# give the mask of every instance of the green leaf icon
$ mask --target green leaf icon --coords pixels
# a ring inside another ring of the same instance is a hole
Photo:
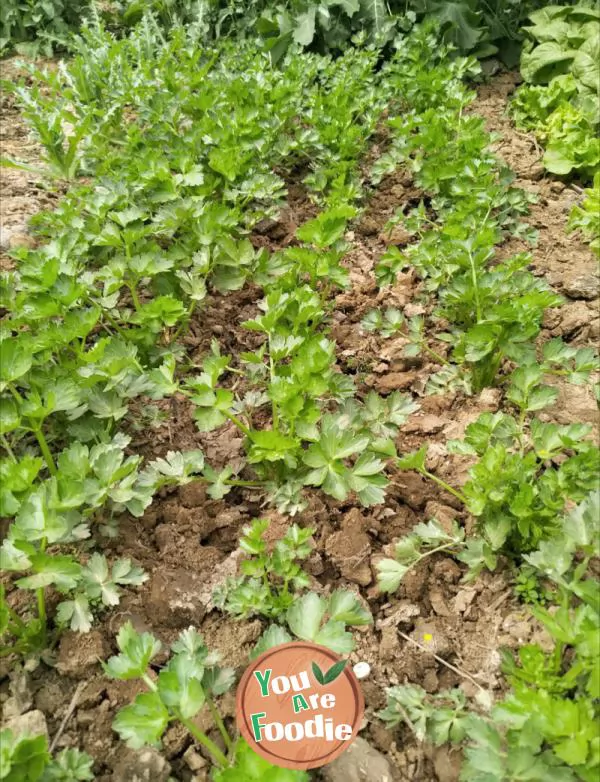
[[[317,663],[313,661],[312,666],[312,670],[315,677],[318,683],[322,685],[325,683],[324,675]]]
[[[343,671],[347,663],[347,660],[342,660],[335,663],[327,672],[324,677],[324,683],[327,684],[332,683],[335,679],[339,677]]]
[[[320,669],[316,662],[312,662],[312,670],[315,677],[319,684],[324,685],[331,683],[337,679],[344,669],[347,663],[347,660],[342,660],[337,662],[325,673]]]

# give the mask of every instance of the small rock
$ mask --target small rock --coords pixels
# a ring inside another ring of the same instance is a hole
[[[10,719],[6,721],[3,727],[11,730],[15,736],[33,736],[44,735],[47,739],[49,736],[46,718],[42,712],[38,710],[33,710],[21,715]]]
[[[367,678],[370,674],[371,670],[371,667],[368,662],[363,661],[356,663],[353,667],[353,671],[356,676],[359,680]]]
[[[340,570],[342,576],[353,582],[363,586],[370,584],[372,580],[372,574],[369,561],[371,549],[370,539],[364,530],[368,527],[368,522],[362,515],[358,509],[353,509],[345,515],[341,523],[341,529],[329,537],[326,542],[326,553]]]
[[[28,671],[18,665],[14,671],[9,672],[10,682],[10,687],[11,696],[7,698],[3,705],[3,713],[5,719],[16,717],[30,710],[33,705],[33,692],[31,676]],[[36,702],[36,708],[41,708],[39,707]]]
[[[392,228],[390,233],[386,232],[380,233],[379,239],[387,245],[405,245],[411,241],[412,236],[402,225],[397,225]]]
[[[425,516],[427,520],[436,520],[447,534],[452,532],[453,523],[457,517],[457,511],[453,508],[436,501],[430,501],[426,503],[425,510]]]
[[[70,631],[66,631],[61,638],[56,666],[57,670],[64,675],[70,676],[74,678],[87,678],[96,666],[108,656],[110,650],[101,631],[92,631],[86,634]]]
[[[137,751],[123,748],[118,762],[114,768],[112,782],[168,782],[171,775],[171,767],[164,757],[154,749],[148,747]]]
[[[441,747],[436,747],[433,751],[433,763],[438,782],[458,782],[460,777],[462,762],[462,753],[458,750],[445,745]]]
[[[432,485],[416,472],[407,472],[400,472],[396,479],[396,485],[399,489],[399,495],[406,504],[414,510],[421,510],[426,504],[432,493]]]
[[[565,305],[561,309],[561,315],[560,332],[567,337],[588,324],[591,319],[590,311],[583,301],[576,301]]]
[[[361,221],[359,227],[361,233],[365,236],[371,236],[377,234],[379,230],[380,226],[379,222],[371,217],[365,216]]]
[[[440,431],[449,423],[448,419],[431,414],[426,414],[425,416],[410,419],[403,428],[403,431],[407,433],[417,433],[432,434]]]
[[[418,376],[416,372],[392,372],[376,377],[372,376],[365,381],[368,385],[373,386],[377,391],[383,394],[389,394],[396,390],[405,390],[411,388],[414,384]]]
[[[166,759],[170,761],[174,758],[180,756],[189,744],[189,733],[185,727],[180,723],[175,721],[168,727],[163,736],[162,741],[162,751]]]
[[[203,758],[201,754],[196,751],[191,745],[183,755],[183,760],[192,771],[199,771],[207,766],[207,761]]]
[[[370,724],[370,734],[375,745],[383,752],[389,752],[392,747],[394,739],[393,738],[393,732],[377,721],[372,721]]]
[[[321,768],[321,774],[324,782],[399,782],[400,777],[394,772],[388,759],[362,738],[358,736],[346,751],[331,763]]]
[[[35,696],[35,707],[44,713],[53,714],[56,712],[57,704],[59,704],[64,700],[69,698],[69,693],[71,682],[67,683],[62,677],[45,678]]]
[[[565,280],[563,288],[565,292],[570,298],[575,299],[594,300],[600,293],[600,280],[597,274],[583,274],[571,280]]]
[[[461,568],[451,559],[445,558],[436,562],[433,566],[433,574],[440,583],[454,584],[458,582],[462,575]]]
[[[478,406],[483,413],[483,411],[490,412],[495,412],[499,409],[502,396],[501,389],[486,388],[480,393],[478,399]]]
[[[565,183],[559,181],[555,181],[551,183],[551,188],[552,192],[557,193],[557,194],[562,193],[565,189],[566,186]]]
[[[521,643],[528,641],[531,635],[532,627],[529,618],[520,613],[512,612],[503,620],[502,629]]]
[[[20,247],[33,248],[35,245],[35,239],[31,235],[24,233],[20,233],[16,232],[11,234],[8,240],[8,248],[12,250]]]
[[[382,630],[382,635],[379,650],[380,656],[382,661],[387,661],[395,659],[398,653],[398,636],[395,627],[384,627]]]
[[[179,488],[179,498],[183,506],[187,508],[203,507],[207,500],[206,489],[205,485],[199,481],[193,481],[184,485]]]
[[[452,612],[448,606],[442,590],[434,586],[429,590],[429,599],[433,609],[438,616],[443,616],[447,617],[452,615]]]
[[[414,630],[411,636],[419,645],[423,649],[422,654],[429,652],[434,653],[441,657],[444,657],[452,652],[452,645],[448,637],[441,620],[432,617],[426,620],[420,618],[416,621]]]
[[[85,710],[79,709],[77,712],[77,724],[83,727],[88,727],[96,722],[98,718],[97,709],[91,709]]]
[[[453,608],[456,613],[464,613],[473,601],[477,594],[477,590],[472,587],[465,587],[457,593],[453,601]]]
[[[157,624],[161,624],[169,628],[180,628],[192,625],[199,626],[206,612],[206,604],[198,597],[202,593],[205,580],[193,571],[180,568],[171,568],[163,567],[154,571],[150,584],[150,592],[147,603],[148,613]]]
[[[389,626],[397,627],[401,624],[412,624],[415,618],[420,615],[420,606],[407,600],[402,600],[395,607],[393,613],[383,619],[377,621],[376,625],[377,629],[382,629]]]
[[[421,683],[424,690],[429,693],[436,693],[439,688],[439,682],[438,677],[434,669],[430,669],[425,672]]]
[[[533,181],[537,181],[541,179],[544,175],[545,171],[544,166],[540,163],[536,163],[531,166],[527,172],[528,177]]]

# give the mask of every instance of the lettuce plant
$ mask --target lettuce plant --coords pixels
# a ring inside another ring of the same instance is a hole
[[[543,164],[552,173],[562,176],[578,173],[588,180],[594,176],[600,165],[600,145],[597,138],[600,110],[598,91],[599,70],[598,9],[583,2],[572,5],[549,6],[530,14],[531,25],[524,27],[527,37],[521,58],[521,72],[526,83],[516,91],[512,108],[518,127],[535,130],[545,147]]]
[[[589,243],[591,249],[596,255],[600,256],[600,172],[597,172],[594,177],[593,187],[584,190],[584,197],[581,203],[574,206],[569,216],[568,227],[568,232],[580,230],[585,238]]]

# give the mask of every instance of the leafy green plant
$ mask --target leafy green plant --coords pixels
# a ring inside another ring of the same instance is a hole
[[[176,721],[183,725],[194,739],[208,752],[216,769],[215,779],[225,782],[249,779],[269,779],[273,782],[300,782],[307,779],[305,773],[276,769],[266,761],[257,757],[241,739],[233,741],[213,699],[229,690],[234,681],[234,670],[218,666],[219,655],[209,651],[200,635],[192,628],[183,631],[171,648],[172,656],[156,677],[149,664],[162,648],[160,642],[149,633],[138,634],[128,622],[119,631],[117,642],[120,653],[103,664],[108,677],[123,680],[142,679],[149,690],[136,696],[134,702],[119,711],[113,723],[114,729],[131,748],[157,744],[171,722]],[[205,705],[208,709],[225,746],[225,752],[204,732],[199,729],[193,719]]]
[[[238,618],[259,615],[268,618],[277,618],[284,614],[296,598],[295,591],[299,591],[309,586],[310,578],[302,569],[299,561],[309,556],[312,548],[310,540],[314,532],[311,528],[303,529],[294,524],[290,526],[283,537],[278,540],[270,552],[264,538],[269,526],[269,520],[255,520],[251,525],[244,528],[244,533],[240,540],[240,548],[248,557],[241,562],[242,577],[228,579],[214,597],[215,603]]]
[[[18,464],[9,460],[7,474],[14,482],[5,486],[5,504],[15,519],[0,549],[0,560],[4,570],[27,574],[16,581],[17,588],[35,591],[37,607],[36,618],[25,623],[2,597],[5,620],[1,629],[17,638],[16,644],[3,650],[3,654],[15,651],[22,653],[43,650],[50,641],[46,602],[46,589],[51,586],[69,597],[57,606],[56,623],[60,626],[69,625],[73,630],[88,632],[91,626],[93,609],[113,606],[119,603],[120,585],[140,585],[148,577],[128,559],[117,559],[109,570],[106,558],[98,553],[92,554],[86,565],[81,565],[77,555],[56,553],[48,549],[57,545],[78,544],[90,537],[90,523],[98,512],[109,508],[118,513],[125,509],[138,516],[143,514],[159,487],[188,482],[194,472],[203,468],[202,452],[169,453],[166,459],[158,459],[139,471],[140,457],[125,457],[124,451],[130,438],[117,435],[112,442],[88,447],[77,441],[59,455],[56,471],[34,486],[32,482],[40,468],[41,459]],[[16,482],[24,473],[30,478],[22,496],[14,490],[23,488],[23,483]],[[106,532],[113,534],[106,518]]]
[[[253,751],[241,737],[237,742],[231,767],[224,769],[217,770],[214,776],[215,782],[308,782],[309,777],[306,772],[296,771],[272,765],[265,759],[253,752]]]
[[[387,706],[376,715],[390,727],[393,727],[406,720],[419,741],[423,741],[427,738],[437,746],[450,742],[461,743],[466,736],[468,709],[466,697],[460,689],[448,690],[429,696],[423,688],[417,685],[410,684],[386,688]]]
[[[310,584],[310,578],[301,568],[299,562],[310,554],[312,547],[310,542],[314,529],[302,529],[294,523],[269,551],[267,544],[263,539],[269,524],[268,520],[255,520],[253,524],[244,528],[244,534],[240,540],[240,549],[250,557],[241,562],[242,577],[228,579],[216,589],[213,599],[216,605],[237,618],[258,615],[277,622],[269,626],[254,650],[254,656],[275,645],[287,642],[294,637],[324,645],[341,654],[348,653],[353,650],[353,638],[346,628],[371,623],[371,614],[351,591],[337,590],[327,599],[312,592],[300,595]]]
[[[495,552],[519,554],[535,548],[540,542],[556,534],[562,512],[568,500],[581,501],[594,486],[600,451],[587,437],[592,429],[584,424],[561,426],[532,419],[528,430],[523,427],[524,414],[520,420],[504,413],[483,413],[477,421],[467,427],[464,440],[449,442],[451,452],[476,456],[478,460],[469,471],[469,479],[458,491],[426,468],[427,446],[398,460],[399,468],[415,470],[458,498],[477,519],[483,546],[479,551],[469,547],[458,557],[472,566],[495,566]],[[527,396],[525,411],[539,409],[555,398],[543,388]]]
[[[574,206],[570,213],[567,230],[570,231],[580,230],[587,241],[589,241],[590,247],[596,255],[600,256],[600,172],[597,172],[594,177],[593,187],[584,190],[584,198],[581,204]]]
[[[531,611],[553,637],[554,647],[550,652],[535,644],[521,646],[516,659],[505,651],[503,666],[511,691],[488,712],[470,707],[461,689],[430,695],[414,684],[387,689],[387,707],[378,714],[391,727],[405,719],[420,740],[428,739],[437,744],[448,742],[465,744],[461,780],[505,782],[524,778],[534,780],[557,779],[569,782],[579,779],[589,782],[597,776],[599,763],[597,731],[599,680],[598,674],[599,650],[595,641],[598,631],[598,583],[589,572],[590,560],[599,554],[598,520],[600,496],[596,490],[588,496],[556,526],[556,534],[524,557],[529,566],[542,577],[552,581],[559,593],[556,606],[533,605]]]
[[[385,592],[396,591],[408,571],[416,566],[426,557],[444,551],[456,554],[465,546],[465,535],[463,530],[454,522],[451,532],[447,533],[436,520],[432,520],[426,523],[419,523],[408,536],[401,539],[394,547],[394,559],[388,558],[380,560],[376,566],[378,587]]]
[[[431,58],[429,83],[414,85],[399,72],[396,77],[399,92],[410,94],[420,88],[429,98],[415,94],[413,110],[389,118],[392,140],[388,150],[376,163],[372,172],[376,181],[402,164],[414,172],[415,183],[430,195],[428,207],[424,202],[407,214],[396,214],[391,223],[401,222],[413,239],[405,248],[389,247],[374,270],[380,286],[392,284],[401,268],[414,267],[424,282],[424,288],[438,297],[427,324],[420,318],[411,320],[401,334],[407,339],[406,355],[423,352],[443,369],[429,380],[429,391],[437,391],[444,381],[457,382],[455,367],[460,367],[467,383],[475,392],[495,383],[506,361],[519,363],[540,330],[544,309],[558,305],[561,299],[527,269],[531,258],[524,253],[500,262],[495,256],[495,248],[507,233],[531,239],[535,238],[520,217],[528,211],[528,195],[510,186],[512,175],[503,169],[488,149],[489,138],[480,119],[463,113],[473,96],[459,83],[465,75],[476,70],[473,60],[457,60],[451,64]],[[431,332],[437,321],[446,328],[434,337],[453,346],[449,357],[429,345]]]
[[[544,605],[552,601],[554,598],[552,591],[547,588],[540,576],[532,566],[524,564],[518,570],[515,576],[514,589],[515,593],[522,602],[534,605]]]
[[[68,44],[71,32],[76,29],[80,21],[82,12],[89,6],[87,0],[5,0],[0,11],[0,54],[4,55],[14,47],[20,54],[35,55],[40,53],[46,56],[52,56],[54,49],[65,48]]]
[[[16,94],[24,117],[33,129],[35,136],[43,151],[41,159],[46,166],[45,174],[67,180],[72,180],[79,174],[82,164],[82,141],[87,136],[91,122],[91,116],[79,122],[77,117],[65,107],[59,107],[51,100],[45,99],[39,87],[35,84],[29,91],[8,82],[7,86]],[[2,158],[2,165],[36,171],[31,166],[9,159]]]
[[[240,354],[250,392],[242,399],[236,400],[233,392],[217,384],[228,369],[232,357],[221,355],[217,349],[204,361],[202,375],[187,380],[184,391],[196,406],[194,417],[200,431],[210,431],[230,420],[244,435],[248,463],[281,510],[295,512],[302,507],[301,487],[316,486],[338,499],[345,499],[352,491],[357,494],[362,504],[371,505],[382,501],[386,479],[382,474],[383,462],[378,455],[391,452],[389,440],[416,407],[407,396],[396,394],[385,401],[372,392],[362,405],[349,399],[353,393],[353,385],[335,367],[335,344],[327,338],[325,298],[332,283],[342,287],[347,280],[340,264],[344,248],[342,237],[353,208],[331,207],[301,227],[296,234],[305,244],[285,252],[261,272],[261,281],[269,287],[258,317],[244,323],[245,328],[263,335],[265,340],[257,350]],[[270,403],[271,428],[257,429],[253,426],[254,411]],[[333,402],[337,403],[337,412],[328,412]]]
[[[512,107],[518,127],[535,130],[545,147],[544,165],[552,173],[563,176],[575,173],[591,179],[600,167],[600,144],[597,138],[600,109],[598,90],[600,75],[598,68],[599,43],[598,32],[598,9],[584,3],[574,5],[549,6],[530,15],[531,25],[524,28],[528,36],[521,58],[521,72],[526,83],[516,91]]]
[[[253,651],[252,657],[256,657],[271,647],[288,642],[296,638],[325,646],[340,654],[348,655],[355,648],[352,634],[345,628],[369,624],[373,621],[370,611],[364,607],[360,600],[354,593],[344,590],[336,590],[327,598],[320,596],[313,592],[297,597],[284,616],[280,618],[281,624],[272,624],[263,634]]]
[[[46,736],[15,736],[9,728],[0,732],[0,781],[5,782],[83,782],[94,779],[92,768],[93,761],[87,754],[75,749],[63,749],[54,759],[50,756]]]

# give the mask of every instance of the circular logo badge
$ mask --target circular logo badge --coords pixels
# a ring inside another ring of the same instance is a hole
[[[364,701],[358,681],[348,661],[343,660],[328,648],[311,643],[298,641],[273,647],[254,660],[244,673],[237,691],[236,706],[238,726],[243,736],[253,750],[276,766],[305,770],[320,767],[330,762],[347,749],[358,733],[364,713]]]

